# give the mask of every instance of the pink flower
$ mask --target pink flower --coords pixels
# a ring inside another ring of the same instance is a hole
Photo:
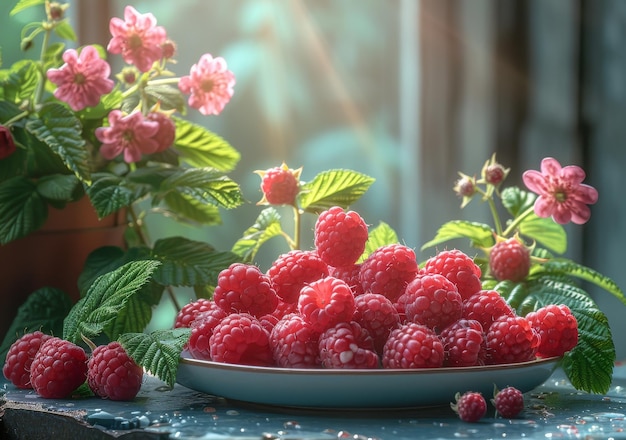
[[[107,49],[110,53],[117,54],[121,54],[125,62],[136,66],[141,72],[145,72],[149,71],[155,61],[159,60],[162,56],[162,45],[166,40],[166,32],[164,28],[160,26],[156,26],[156,18],[151,13],[141,14],[131,6],[126,6],[124,13],[124,20],[114,17],[110,20],[109,28],[113,37],[108,44]]]
[[[165,150],[171,146],[174,142],[176,134],[176,128],[175,124],[167,114],[156,111],[152,111],[146,117],[146,119],[158,123],[159,128],[152,138],[158,143],[158,148],[153,152],[160,152]]]
[[[587,205],[596,203],[598,199],[598,191],[593,187],[582,183],[585,177],[585,173],[582,168],[573,165],[562,168],[559,162],[553,158],[543,158],[541,165],[541,172],[534,170],[529,170],[523,173],[523,181],[528,188],[539,195],[534,206],[534,210],[537,216],[545,218],[551,216],[558,224],[565,224],[571,221],[577,224],[584,224],[590,219],[590,210]]]
[[[159,147],[159,143],[153,137],[159,129],[159,123],[145,119],[141,112],[137,111],[125,116],[120,110],[114,110],[109,113],[108,119],[109,121],[109,127],[100,127],[95,130],[95,135],[102,143],[100,151],[103,157],[110,160],[114,158],[123,152],[125,161],[129,163],[139,161],[143,154],[150,154],[156,152]]]
[[[227,69],[226,61],[220,57],[214,58],[209,54],[204,54],[200,59],[198,63],[193,65],[190,70],[190,75],[182,77],[179,82],[179,88],[183,94],[190,94],[188,101],[190,106],[199,110],[202,114],[207,115],[212,114],[216,115],[220,113],[231,98],[233,94],[233,89],[235,82],[235,77],[233,73]]]
[[[64,65],[57,69],[51,69],[47,70],[47,76],[50,81],[58,86],[54,93],[56,98],[67,103],[75,112],[89,106],[94,106],[98,104],[102,95],[109,93],[114,88],[114,83],[109,77],[111,71],[108,63],[99,57],[97,49],[92,46],[86,46],[81,51],[79,55],[75,49],[68,49],[63,55]]]

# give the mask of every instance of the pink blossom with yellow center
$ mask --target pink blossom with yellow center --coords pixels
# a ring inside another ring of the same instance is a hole
[[[107,47],[108,52],[115,54],[121,54],[126,63],[134,65],[142,72],[146,72],[150,70],[155,61],[161,59],[162,55],[162,46],[165,42],[167,38],[166,32],[164,28],[156,25],[156,19],[152,13],[141,14],[131,6],[126,6],[124,13],[124,20],[114,17],[110,20],[109,27],[112,37]]]
[[[125,161],[129,163],[139,161],[143,154],[150,154],[155,152],[159,149],[160,143],[153,138],[159,129],[159,123],[157,122],[145,119],[141,112],[137,111],[125,116],[120,110],[114,110],[109,113],[108,119],[109,123],[109,127],[100,127],[95,130],[95,135],[102,143],[100,150],[101,155],[106,159],[110,160],[123,153]]]
[[[79,55],[75,49],[68,49],[63,55],[64,65],[57,69],[51,69],[47,70],[47,76],[50,81],[58,86],[54,93],[56,98],[67,103],[73,111],[78,111],[91,106],[96,106],[99,102],[102,95],[109,93],[114,88],[114,83],[109,77],[111,70],[109,65],[105,60],[101,59],[96,48],[92,46],[86,46],[81,51]]]
[[[549,157],[543,159],[541,163],[541,172],[534,170],[528,170],[523,173],[523,180],[527,188],[539,195],[534,206],[534,210],[537,216],[546,218],[551,216],[558,224],[565,224],[571,221],[577,224],[584,224],[590,219],[590,210],[587,205],[596,203],[598,199],[598,192],[594,187],[582,183],[586,176],[583,169],[574,165],[562,167],[556,159]]]
[[[215,115],[219,114],[230,100],[234,92],[235,78],[234,74],[227,69],[226,61],[221,57],[214,58],[209,54],[204,54],[197,63],[192,66],[190,70],[190,75],[181,77],[179,84],[179,88],[182,93],[190,95],[188,99],[189,106],[198,109],[203,115]]]

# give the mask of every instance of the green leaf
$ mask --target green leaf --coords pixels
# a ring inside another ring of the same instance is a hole
[[[231,252],[219,252],[209,245],[205,243],[180,237],[168,237],[155,242],[150,258],[160,261],[162,265],[154,272],[154,279],[161,284],[177,286],[215,285],[220,271],[226,268],[231,264],[240,260],[238,256]]]
[[[103,218],[110,214],[114,213],[138,200],[142,194],[137,194],[137,192],[128,187],[124,179],[120,177],[103,173],[98,173],[93,175],[94,181],[86,190],[87,193],[99,217]]]
[[[216,134],[199,125],[194,124],[188,121],[177,118],[173,118],[176,125],[176,138],[174,143],[174,147],[180,154],[182,160],[193,167],[211,167],[224,172],[232,171],[236,166],[240,159],[240,153],[236,150],[225,140]]]
[[[11,17],[12,16],[24,10],[34,6],[44,4],[46,0],[19,0],[18,2],[13,8],[10,12]]]
[[[47,203],[36,190],[36,185],[28,179],[22,176],[18,176],[0,183],[0,244],[4,244],[25,236],[38,229],[44,224],[47,217]]]
[[[257,218],[254,224],[245,231],[242,236],[233,246],[231,250],[242,258],[244,262],[250,262],[254,261],[256,255],[262,244],[274,237],[281,236],[283,233],[281,223],[281,217],[278,211],[273,207],[268,207],[261,212]]]
[[[474,247],[488,248],[495,244],[494,233],[490,226],[480,223],[460,220],[456,220],[445,223],[441,226],[433,239],[424,244],[420,249],[423,250],[454,239],[465,238],[469,239]]]
[[[514,219],[515,218],[533,206],[536,198],[536,194],[522,190],[518,187],[508,187],[502,190],[501,195],[503,205]]]
[[[317,213],[334,206],[340,206],[345,209],[358,200],[369,188],[374,183],[375,179],[367,175],[350,170],[337,169],[320,172],[313,180],[304,184],[298,196],[300,205],[302,209],[308,212]]]
[[[55,33],[62,39],[74,42],[77,41],[77,37],[72,27],[66,19],[57,25],[54,29]]]
[[[3,100],[20,105],[25,100],[31,99],[40,79],[37,63],[32,60],[21,60],[14,64],[9,71],[9,75],[0,83],[3,89]]]
[[[58,289],[48,287],[37,290],[30,294],[26,300],[19,308],[15,318],[8,330],[0,347],[0,359],[5,359],[9,348],[19,337],[26,333],[39,330],[46,334],[55,335],[62,335],[63,321],[73,305],[69,296],[64,292]]]
[[[150,281],[134,294],[129,299],[125,306],[109,325],[106,326],[105,333],[112,339],[117,339],[121,334],[135,332],[143,332],[151,320],[153,309],[159,304],[164,291],[164,287],[156,282]]]
[[[88,338],[93,338],[101,334],[116,318],[124,309],[130,297],[142,288],[150,279],[153,273],[160,264],[156,261],[145,260],[131,262],[111,272],[98,277],[88,290],[85,296],[80,299],[74,306],[64,322],[63,335],[65,339],[78,343],[83,335]]]
[[[73,175],[62,175],[56,174],[44,176],[37,181],[36,187],[39,194],[46,199],[60,201],[71,201],[75,199],[76,193],[79,188],[79,180]]]
[[[185,98],[178,88],[167,85],[157,85],[149,84],[145,87],[144,92],[149,99],[148,105],[153,105],[159,103],[161,110],[176,110],[180,112],[184,112],[186,107]]]
[[[174,385],[181,353],[184,346],[188,341],[191,329],[183,328],[168,330],[159,330],[148,334],[144,333],[131,333],[120,335],[118,340],[133,360],[171,387]]]
[[[165,196],[163,200],[166,206],[166,214],[178,222],[189,221],[204,225],[216,225],[222,223],[221,213],[218,208],[214,205],[203,203],[192,197],[176,192],[168,192]]]
[[[519,224],[519,232],[523,235],[542,244],[542,245],[559,254],[565,253],[567,249],[567,237],[564,227],[555,222],[550,218],[540,218],[534,213],[532,213]]]
[[[161,187],[161,192],[165,193],[173,191],[182,193],[201,202],[208,203],[224,207],[229,209],[239,206],[243,203],[243,199],[239,185],[216,170],[209,168],[193,168],[181,170],[163,181]]]
[[[396,231],[386,223],[381,221],[378,226],[369,231],[368,238],[364,253],[359,259],[359,261],[363,261],[373,252],[377,249],[383,246],[399,243],[399,240]]]

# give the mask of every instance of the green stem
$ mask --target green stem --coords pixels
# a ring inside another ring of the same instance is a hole
[[[492,216],[494,221],[494,225],[496,230],[497,235],[502,235],[502,227],[500,219],[495,205],[494,200],[492,197],[488,197],[488,202]]]
[[[292,249],[300,249],[301,231],[300,233],[301,225],[301,214],[300,209],[296,206],[293,207],[294,213],[294,238],[292,246]]]
[[[1,125],[4,125],[5,127],[9,127],[14,123],[28,116],[29,114],[28,110],[23,112],[13,117],[6,121]]]
[[[506,230],[504,231],[503,236],[507,236],[513,232],[519,225],[522,221],[532,213],[534,212],[534,206],[530,206],[527,210],[522,213],[515,218],[508,226]]]
[[[41,78],[41,81],[39,81],[38,86],[35,92],[34,101],[34,105],[36,106],[41,103],[42,98],[44,93],[46,82],[46,75],[44,69],[44,65],[45,55],[47,51],[49,45],[51,30],[50,26],[45,26],[44,34],[41,49],[39,62],[39,66]]]

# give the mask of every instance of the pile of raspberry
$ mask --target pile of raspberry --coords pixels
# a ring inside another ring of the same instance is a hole
[[[497,291],[482,289],[480,267],[468,255],[457,249],[441,251],[419,267],[413,250],[402,243],[380,246],[361,261],[368,237],[368,226],[358,213],[334,206],[320,214],[315,225],[315,248],[311,250],[294,250],[279,256],[265,273],[254,264],[234,263],[219,274],[213,298],[197,300],[186,305],[177,316],[174,326],[192,328],[187,348],[193,358],[236,364],[293,368],[414,368],[455,367],[525,362],[541,357],[559,356],[572,349],[578,341],[577,320],[566,305],[548,305],[525,316],[518,316]]]

